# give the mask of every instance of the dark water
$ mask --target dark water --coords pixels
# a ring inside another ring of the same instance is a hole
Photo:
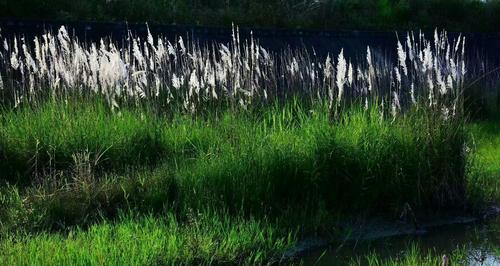
[[[252,36],[260,41],[260,45],[271,51],[279,51],[289,48],[305,48],[320,56],[325,56],[329,54],[337,54],[344,48],[345,55],[355,60],[365,58],[366,49],[369,45],[372,50],[380,53],[385,57],[394,59],[396,55],[396,43],[398,39],[405,40],[406,32],[362,31],[329,31],[309,30],[242,28],[239,31],[242,40],[247,40]],[[0,33],[3,37],[24,36],[30,41],[35,36],[48,31],[56,32],[64,24],[69,32],[83,41],[97,42],[102,38],[110,38],[119,42],[128,36],[129,31],[145,39],[148,28],[154,35],[164,36],[171,40],[175,40],[179,36],[193,40],[202,45],[214,42],[229,43],[232,38],[232,28],[183,26],[169,25],[139,24],[95,22],[83,22],[45,21],[4,19],[0,18]],[[500,32],[492,33],[457,33],[449,32],[449,38],[456,38],[460,35],[466,36],[467,58],[476,58],[482,62],[487,61],[488,65],[495,66],[500,64]],[[426,32],[427,38],[432,39],[433,32]]]
[[[450,255],[458,249],[464,250],[465,261],[456,262],[452,265],[500,265],[500,217],[485,223],[460,224],[441,226],[430,229],[424,234],[417,236],[404,236],[390,237],[369,241],[349,241],[343,247],[335,246],[318,250],[306,255],[302,261],[305,265],[343,265],[348,263],[355,258],[362,258],[375,252],[382,260],[404,256],[404,252],[409,250],[410,245],[415,245],[425,254],[430,252],[440,257],[444,254]]]

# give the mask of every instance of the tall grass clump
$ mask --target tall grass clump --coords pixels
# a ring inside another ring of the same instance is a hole
[[[154,122],[152,117],[132,111],[122,111],[118,114],[111,114],[103,103],[97,101],[89,104],[75,102],[71,104],[55,103],[46,104],[37,108],[21,108],[0,114],[1,124],[0,134],[2,145],[2,166],[2,178],[14,180],[30,172],[37,176],[52,175],[58,175],[57,170],[66,169],[82,160],[92,165],[96,171],[111,167],[116,168],[121,165],[150,163],[161,154],[169,153],[158,143],[160,138],[158,129],[160,125]]]
[[[119,209],[131,209],[143,212],[159,212],[173,210],[181,214],[189,210],[224,210],[233,215],[246,215],[254,217],[280,217],[300,210],[305,215],[314,215],[319,210],[335,213],[353,213],[364,211],[391,215],[400,213],[405,206],[410,205],[416,211],[432,211],[465,205],[465,155],[463,150],[466,134],[461,119],[454,117],[445,119],[427,108],[413,109],[392,119],[383,118],[378,108],[365,109],[362,105],[346,110],[333,119],[329,112],[328,103],[310,106],[296,102],[237,113],[230,111],[199,117],[179,114],[170,119],[148,118],[154,121],[148,128],[156,128],[152,147],[142,145],[119,149],[119,144],[125,133],[112,133],[105,141],[115,144],[118,153],[101,153],[97,164],[93,159],[101,146],[91,145],[95,139],[80,139],[87,132],[104,130],[85,126],[79,132],[70,127],[49,129],[43,134],[64,136],[57,144],[42,145],[38,152],[45,153],[53,150],[42,150],[53,145],[60,158],[56,166],[50,166],[50,157],[45,162],[40,155],[38,163],[46,166],[46,171],[34,171],[31,160],[13,170],[24,182],[19,191],[21,201],[13,201],[32,228],[59,228],[63,225],[87,224],[104,217],[115,217]],[[18,120],[10,120],[7,128],[20,128],[18,132],[7,134],[17,141],[7,150],[5,164],[10,165],[19,158],[32,158],[36,150],[15,150],[16,146],[22,147],[31,142],[30,128],[17,127]],[[86,112],[69,112],[67,121],[77,121],[90,115]],[[136,162],[142,154],[152,154],[150,165]],[[66,105],[49,105],[56,114],[65,113]],[[128,119],[141,122],[141,113],[130,113]],[[4,113],[5,118],[15,116],[18,111]],[[45,118],[32,113],[31,120],[41,120]],[[42,137],[40,143],[52,140]],[[16,181],[6,176],[3,181]],[[39,121],[32,121],[33,126],[40,125]],[[30,213],[22,213],[23,209],[29,209]]]
[[[0,51],[0,260],[8,264],[230,264],[234,263],[259,264],[278,262],[279,256],[295,242],[298,221],[321,222],[338,214],[356,215],[360,213],[397,216],[411,210],[413,215],[466,207],[471,178],[466,178],[470,153],[464,104],[464,86],[466,79],[465,38],[450,39],[445,32],[435,31],[432,40],[420,33],[410,33],[396,44],[397,62],[391,62],[369,47],[359,60],[347,59],[343,52],[321,58],[306,50],[266,51],[256,39],[241,40],[237,28],[233,28],[232,43],[201,46],[194,41],[172,40],[149,34],[144,41],[131,33],[121,45],[104,38],[98,44],[81,42],[61,27],[57,34],[47,33],[30,40],[20,37],[2,40]],[[137,217],[122,217],[124,213],[139,213]],[[50,251],[54,256],[39,256]]]
[[[299,111],[277,115],[277,110],[270,111],[271,116],[240,130],[235,144],[224,146],[218,151],[202,157],[194,164],[180,169],[178,175],[181,189],[186,186],[186,195],[204,204],[257,211],[268,209],[273,211],[292,206],[303,206],[307,209],[316,209],[320,203],[331,209],[349,211],[367,209],[386,211],[396,210],[406,202],[414,206],[435,208],[439,206],[449,206],[462,200],[464,161],[461,151],[464,138],[464,133],[461,125],[441,121],[430,113],[416,111],[393,122],[383,121],[375,108],[368,113],[361,107],[347,112],[337,121],[332,123],[323,108],[312,109],[312,115]],[[238,128],[245,118],[237,117],[230,120],[231,128]]]
[[[438,208],[460,204],[464,194],[465,140],[462,90],[467,70],[464,56],[465,38],[449,39],[446,33],[436,31],[431,41],[421,33],[408,33],[405,40],[397,42],[398,61],[394,63],[380,57],[368,46],[362,60],[350,60],[341,53],[319,58],[305,50],[289,50],[277,53],[267,52],[255,39],[241,40],[236,27],[230,44],[215,43],[204,47],[180,38],[173,42],[150,34],[143,40],[130,34],[121,46],[104,39],[98,44],[81,42],[62,27],[57,34],[47,33],[30,41],[20,37],[4,40],[0,56],[2,109],[0,114],[1,180],[9,182],[21,182],[41,187],[41,191],[50,195],[52,205],[33,197],[26,201],[56,220],[81,221],[79,214],[127,206],[157,209],[161,205],[183,209],[221,208],[230,212],[264,216],[302,207],[306,210],[321,208],[339,211],[353,211],[365,209],[395,212],[404,205]],[[130,172],[129,180],[137,180],[136,170],[149,171],[160,165],[161,171],[152,175],[170,193],[143,193],[157,198],[143,199],[130,183],[115,177]],[[68,201],[76,190],[86,196],[75,202],[77,212],[66,212],[60,203]],[[75,184],[84,184],[86,189],[74,190]],[[106,204],[99,204],[99,199],[106,199]]]

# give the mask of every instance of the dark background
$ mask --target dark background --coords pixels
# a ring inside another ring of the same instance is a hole
[[[229,27],[234,23],[243,27],[333,30],[384,30],[388,31],[399,30],[434,30],[434,28],[444,28],[451,31],[486,31],[495,32],[500,30],[500,0],[303,0],[0,0],[0,18],[73,21],[135,22],[140,23],[146,22],[173,25]]]
[[[179,35],[185,39],[194,40],[202,46],[214,42],[230,43],[232,39],[232,28],[185,26],[146,24],[102,22],[68,22],[0,19],[0,27],[2,37],[24,36],[29,42],[36,36],[48,31],[56,32],[64,24],[71,35],[74,35],[83,41],[92,42],[97,42],[102,38],[111,38],[116,42],[122,42],[128,35],[129,31],[145,40],[148,27],[154,36],[159,35],[165,36],[172,42],[176,40]],[[329,53],[335,56],[343,48],[346,55],[355,60],[357,56],[365,56],[367,44],[382,56],[395,57],[397,37],[403,42],[406,37],[406,31],[353,31],[341,31],[282,29],[252,29],[243,27],[239,29],[241,40],[248,40],[253,35],[265,49],[272,51],[278,51],[289,48],[305,48],[320,56],[325,56]],[[472,60],[477,58],[491,66],[500,64],[500,33],[489,33],[485,32],[471,33],[463,33],[449,32],[449,38],[456,38],[460,34],[466,37],[467,56]],[[425,33],[428,39],[433,39],[433,30]]]

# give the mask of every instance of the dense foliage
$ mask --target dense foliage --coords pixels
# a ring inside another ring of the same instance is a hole
[[[338,220],[363,214],[414,219],[418,215],[443,210],[480,208],[490,201],[498,201],[498,122],[487,122],[468,128],[463,88],[468,80],[464,37],[453,40],[436,30],[432,41],[420,33],[408,33],[405,39],[397,42],[397,62],[392,62],[369,48],[357,63],[344,56],[343,50],[336,56],[317,58],[304,49],[269,53],[254,40],[240,41],[238,29],[233,27],[232,44],[215,43],[210,47],[200,47],[194,43],[148,35],[145,41],[133,35],[120,45],[105,39],[98,44],[81,42],[62,27],[57,34],[45,34],[32,40],[16,37],[3,40],[0,50],[0,264],[146,265],[213,264],[262,264],[278,262],[300,237],[314,233],[333,235],[339,233]],[[422,256],[414,248],[404,258],[404,264],[436,262],[436,256]],[[376,4],[390,18],[394,14],[388,1]],[[383,260],[374,255],[362,260],[398,265],[399,261]],[[130,3],[111,1],[106,6]],[[106,10],[97,8],[97,17]],[[97,2],[87,1],[88,9]]]
[[[236,1],[218,0],[214,1],[198,0],[83,0],[68,1],[61,0],[21,0],[17,1],[1,1],[0,6],[0,17],[40,19],[120,21],[191,25],[214,26],[230,26],[233,22],[242,26],[329,29],[365,29],[369,30],[418,29],[432,30],[437,27],[460,31],[497,31],[500,27],[500,1],[494,0],[485,1],[475,0],[332,0],[308,1],[298,0],[289,1],[269,0],[240,0]]]

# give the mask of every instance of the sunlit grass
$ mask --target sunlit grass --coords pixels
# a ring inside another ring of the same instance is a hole
[[[469,184],[474,192],[482,194],[485,198],[482,199],[488,201],[491,203],[496,203],[500,202],[500,119],[498,117],[487,120],[474,122],[469,126],[472,140],[471,145],[473,150],[470,159],[470,165]]]
[[[468,132],[461,121],[445,120],[422,109],[412,110],[393,119],[382,119],[377,109],[367,111],[356,107],[347,110],[339,117],[335,117],[323,105],[307,106],[295,103],[238,113],[227,111],[195,117],[185,115],[161,116],[138,108],[111,112],[103,102],[67,104],[49,103],[36,109],[24,108],[0,112],[0,130],[2,153],[3,181],[12,184],[1,189],[0,228],[3,232],[1,261],[11,265],[30,263],[46,265],[61,264],[176,264],[267,263],[275,259],[298,240],[297,229],[314,229],[335,213],[353,214],[357,211],[395,214],[408,202],[415,210],[441,206],[451,206],[466,199],[459,194],[465,185],[465,159],[463,151]],[[475,125],[471,131],[477,144],[477,163],[485,164],[486,172],[495,173],[495,168],[488,164],[494,161],[497,138],[494,121]],[[440,256],[410,254],[406,257],[380,264],[376,255],[366,259],[377,265],[425,265],[439,261]],[[495,184],[499,179],[468,177],[468,184]],[[498,195],[498,188],[475,191],[484,198]],[[90,161],[75,161],[74,155],[81,153],[89,154]],[[125,217],[119,214],[131,210],[136,214]],[[49,251],[57,255],[44,256]],[[318,219],[317,213],[327,214]]]
[[[443,258],[444,254],[440,254],[434,251],[424,251],[419,247],[418,243],[413,243],[406,248],[401,254],[395,254],[390,257],[382,257],[375,252],[371,253],[368,255],[351,260],[352,261],[348,264],[352,266],[358,265],[377,266],[418,266],[443,265]],[[446,255],[447,265],[466,265],[468,262],[466,255],[467,251],[463,248],[457,247],[452,253]]]
[[[35,110],[29,108],[1,113],[0,133],[3,147],[2,174],[3,179],[27,184],[48,181],[66,182],[84,178],[101,183],[119,176],[135,179],[134,169],[148,169],[163,165],[155,175],[171,180],[170,184],[175,187],[174,201],[196,207],[216,206],[237,210],[264,213],[294,206],[313,208],[321,201],[332,210],[352,211],[366,209],[392,212],[407,203],[415,207],[448,205],[459,199],[465,162],[461,152],[465,135],[460,121],[446,121],[425,110],[414,110],[393,120],[382,118],[376,108],[368,111],[354,107],[334,119],[322,105],[305,108],[298,104],[290,104],[241,113],[224,112],[196,118],[182,115],[166,118],[139,110],[110,113],[102,104],[78,105],[50,104]],[[89,173],[81,173],[83,166]]]
[[[72,230],[68,234],[58,233],[44,233],[33,235],[5,235],[0,243],[0,262],[4,265],[157,265],[228,264],[260,264],[270,262],[271,259],[279,260],[283,252],[290,248],[295,242],[293,234],[281,234],[268,222],[251,219],[232,218],[208,214],[195,214],[188,220],[184,222],[179,221],[175,216],[168,214],[163,217],[134,217],[124,216],[116,223],[106,222],[94,225],[86,230],[78,229]]]

